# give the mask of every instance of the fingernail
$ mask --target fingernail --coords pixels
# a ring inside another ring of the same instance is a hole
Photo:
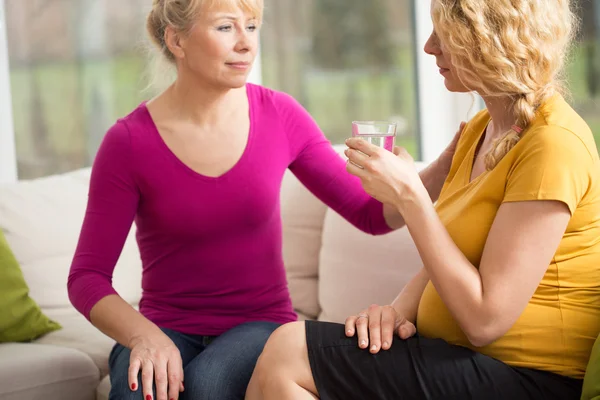
[[[366,346],[367,342],[366,344],[366,340],[362,340],[360,343],[361,346]]]
[[[349,334],[352,334],[352,330],[348,329],[350,330],[347,330],[348,335]]]
[[[131,386],[131,389],[135,391],[137,387],[137,386],[134,382]]]
[[[373,351],[377,350],[377,346],[376,345],[372,345],[371,350]]]
[[[389,343],[388,342],[384,342],[383,346],[386,347],[390,346],[389,345]]]
[[[152,400],[152,395],[148,394],[147,396],[146,394],[146,400]]]

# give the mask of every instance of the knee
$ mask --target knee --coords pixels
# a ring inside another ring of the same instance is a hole
[[[186,377],[185,382],[185,390],[182,395],[183,399],[198,399],[215,400],[219,399],[228,400],[234,400],[243,398],[248,384],[248,380],[240,379],[236,376],[229,374],[225,371],[220,371],[220,373],[213,373],[217,371],[197,371],[196,375],[192,377]]]
[[[305,335],[305,326],[304,322],[293,322],[282,326],[275,331],[268,340],[257,362],[254,373],[260,384],[263,384],[276,373],[283,373],[287,367],[290,367],[297,362],[302,360],[307,351]]]
[[[109,400],[144,400],[142,388],[138,387],[136,391],[131,390],[128,383],[128,377],[126,373],[124,374],[118,374],[120,375],[111,374],[110,379],[111,383],[111,387],[109,395]]]
[[[141,372],[138,376],[138,386],[136,391],[130,390],[128,374],[130,353],[129,349],[117,344],[113,349],[110,355],[109,361],[110,373],[110,379],[111,387],[109,395],[109,400],[143,400],[143,392],[140,386],[141,382]]]

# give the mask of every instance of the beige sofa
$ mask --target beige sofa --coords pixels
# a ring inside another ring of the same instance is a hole
[[[0,400],[58,399],[63,400],[107,400],[110,386],[108,375],[108,356],[114,342],[97,330],[70,305],[66,290],[67,275],[77,240],[86,204],[89,175],[89,168],[65,174],[0,186],[0,225],[20,264],[30,289],[30,295],[42,308],[45,314],[62,324],[63,328],[31,343],[0,343]],[[421,265],[418,254],[406,228],[384,236],[374,237],[360,232],[315,198],[288,172],[285,177],[281,196],[284,230],[284,256],[293,303],[301,318],[317,319],[342,322],[346,316],[372,303],[389,303]],[[115,271],[114,284],[120,295],[135,307],[141,294],[140,284],[141,265],[132,230]]]

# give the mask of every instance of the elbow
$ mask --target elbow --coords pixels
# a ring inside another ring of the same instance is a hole
[[[383,209],[384,205],[374,199],[372,199],[362,207],[361,211],[357,213],[353,221],[349,220],[356,228],[369,235],[374,236],[379,236],[387,234],[393,231],[395,228],[388,226],[390,225]]]
[[[86,305],[88,300],[93,292],[92,286],[85,273],[77,272],[70,272],[67,282],[67,292],[68,298],[72,306],[89,320],[89,314]]]
[[[76,308],[78,308],[75,294],[76,293],[77,281],[76,275],[70,273],[67,282],[67,292],[70,303]]]
[[[347,221],[355,228],[362,232],[371,236],[375,236],[380,235],[380,234],[368,220],[362,219],[354,219],[354,220],[346,218]]]
[[[470,334],[467,334],[467,338],[470,344],[474,347],[479,348],[487,346],[493,343],[497,338],[491,335],[480,332],[475,332]]]
[[[354,224],[358,229],[367,234],[373,236],[381,236],[390,233],[393,229],[388,226],[386,222],[380,223],[382,224],[375,223],[371,220],[364,220]]]
[[[374,236],[382,236],[388,233],[387,231],[382,231],[370,229],[369,230],[365,230],[363,231],[369,235]]]
[[[478,321],[474,321],[470,325],[464,328],[463,330],[470,344],[475,347],[478,348],[484,347],[490,345],[502,336],[506,330],[501,330],[498,323],[483,323]]]

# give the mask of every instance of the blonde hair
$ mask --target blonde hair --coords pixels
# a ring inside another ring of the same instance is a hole
[[[557,92],[566,93],[564,81],[564,66],[577,26],[577,20],[571,9],[569,0],[436,0],[432,13],[435,30],[440,39],[444,53],[448,54],[459,78],[468,89],[489,97],[507,97],[512,99],[512,110],[516,118],[515,127],[495,141],[490,151],[485,157],[486,169],[492,170],[497,164],[520,139],[521,133],[533,120],[538,107]]]
[[[151,86],[155,85],[165,75],[171,75],[175,58],[165,43],[165,34],[167,27],[172,26],[176,32],[185,34],[189,32],[200,14],[204,10],[220,9],[231,10],[238,8],[253,15],[261,22],[263,14],[264,0],[153,0],[152,8],[147,17],[146,28],[149,38],[153,46],[159,50],[158,57],[154,59],[151,65],[153,69]]]

